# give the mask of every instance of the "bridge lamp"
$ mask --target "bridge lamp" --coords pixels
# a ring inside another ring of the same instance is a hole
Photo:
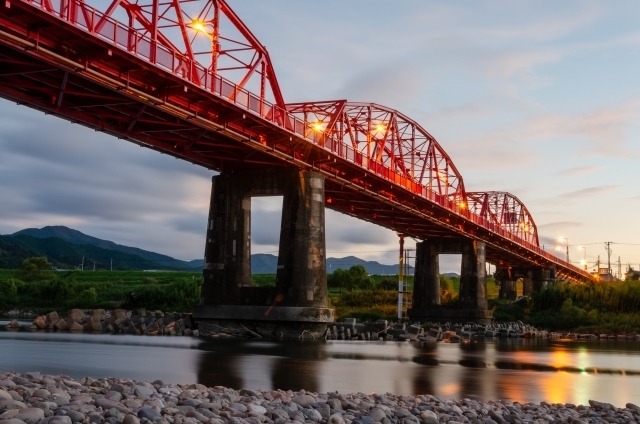
[[[383,124],[376,124],[373,131],[375,133],[384,133],[386,130],[386,126]]]
[[[316,121],[318,122],[311,123],[311,127],[314,131],[321,132],[323,131],[324,127],[323,121]]]
[[[584,267],[585,272],[587,270],[586,251],[586,246],[579,246],[578,248],[579,250],[583,250],[583,258],[580,262]]]
[[[192,28],[193,28],[198,31],[203,32],[205,32],[205,26],[204,22],[196,19],[193,19],[191,23]]]

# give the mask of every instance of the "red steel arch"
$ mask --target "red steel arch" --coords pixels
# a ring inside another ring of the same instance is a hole
[[[537,228],[525,206],[512,194],[496,192],[466,194],[462,177],[438,141],[414,121],[397,111],[372,103],[352,103],[345,100],[291,104],[284,102],[268,52],[223,0],[8,0],[0,5],[0,97],[2,97],[212,169],[238,171],[261,166],[286,166],[318,170],[326,176],[326,183],[336,201],[326,198],[330,207],[414,237],[469,237],[487,242],[487,257],[504,259],[512,265],[557,266],[557,272],[578,280],[593,280],[588,273],[539,248]]]
[[[246,95],[247,90],[260,95],[253,95],[256,104],[250,109],[264,111],[266,101],[284,109],[284,100],[267,50],[240,19],[224,0],[207,0],[201,3],[190,0],[81,0],[30,0],[32,4],[114,44],[197,85],[211,89],[217,85],[224,96],[233,100],[238,96]]]
[[[492,192],[467,192],[467,198],[470,212],[471,212],[499,226],[510,233],[534,245],[539,247],[537,227],[531,215],[524,204],[513,194],[506,192],[490,191]]]
[[[287,110],[305,123],[305,136],[321,146],[332,144],[333,148],[343,146],[353,150],[355,155],[361,155],[363,167],[371,169],[381,166],[423,186],[429,191],[437,194],[450,201],[454,205],[464,210],[466,203],[466,196],[462,177],[451,159],[434,137],[417,123],[398,111],[373,103],[360,103],[338,100],[331,101],[296,103],[287,105]]]

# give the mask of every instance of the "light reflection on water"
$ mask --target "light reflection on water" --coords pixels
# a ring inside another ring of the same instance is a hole
[[[623,406],[627,402],[640,404],[640,342],[582,341],[564,342],[529,339],[499,339],[495,341],[465,344],[441,344],[394,342],[331,342],[263,341],[243,339],[203,339],[184,337],[168,337],[18,332],[0,331],[0,371],[39,371],[52,374],[66,374],[76,378],[88,375],[95,377],[111,376],[144,380],[162,379],[166,382],[183,383],[197,382],[211,386],[220,385],[237,388],[274,388],[317,391],[364,392],[408,394],[430,393],[445,398],[508,399],[524,403],[545,401],[565,403],[586,404],[590,398]]]

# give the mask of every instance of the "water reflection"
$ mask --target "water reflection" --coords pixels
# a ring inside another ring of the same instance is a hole
[[[640,404],[640,343],[609,341],[583,341],[563,342],[544,340],[504,339],[459,344],[392,342],[333,342],[261,341],[230,339],[209,339],[49,333],[11,332],[0,331],[0,371],[15,370],[21,372],[36,370],[53,374],[67,374],[76,378],[88,375],[96,377],[112,376],[145,380],[161,379],[170,382],[197,382],[210,386],[221,385],[236,388],[273,388],[316,391],[365,392],[409,394],[429,393],[444,398],[508,399],[521,402],[539,402],[543,400],[554,402],[584,404],[591,398],[619,405],[629,402]]]

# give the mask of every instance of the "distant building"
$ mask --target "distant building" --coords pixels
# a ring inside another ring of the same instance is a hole
[[[640,280],[640,270],[634,270],[633,268],[629,268],[627,272],[625,274],[625,280]]]
[[[619,279],[614,276],[609,268],[601,267],[596,271],[592,272],[591,274],[597,277],[599,281],[611,282],[612,281],[620,281]]]

